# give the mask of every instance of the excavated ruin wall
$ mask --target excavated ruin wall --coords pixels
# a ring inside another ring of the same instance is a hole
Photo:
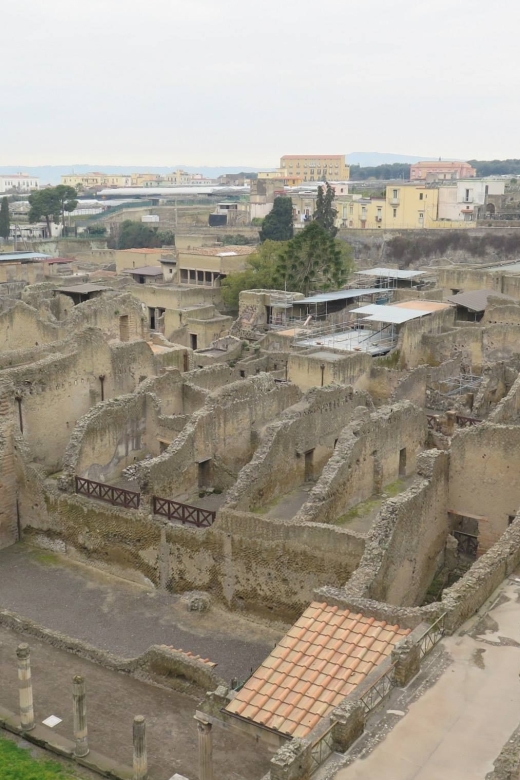
[[[311,390],[298,405],[289,410],[267,428],[262,442],[250,463],[242,469],[234,486],[229,492],[226,503],[227,507],[246,511],[263,506],[277,496],[282,495],[304,483],[306,478],[306,453],[314,450],[313,467],[315,474],[319,474],[333,452],[335,442],[357,407],[366,406],[373,408],[372,401],[367,393],[347,387],[330,386]]]
[[[258,444],[261,429],[300,399],[301,394],[296,386],[288,383],[277,384],[268,374],[261,374],[224,387],[212,394],[207,400],[205,406],[193,414],[191,420],[167,451],[153,460],[137,464],[136,474],[143,492],[169,498],[192,492],[198,485],[198,464],[210,459],[213,486],[223,490],[233,485],[239,471],[251,458]]]
[[[266,617],[294,621],[307,606],[315,588],[329,583],[338,586],[349,578],[363,552],[364,540],[327,526],[291,526],[264,518],[249,518],[228,512],[210,528],[206,529],[164,523],[143,511],[124,510],[79,496],[61,493],[51,486],[45,486],[37,470],[27,466],[20,482],[20,514],[24,541],[64,554],[124,578],[176,593],[197,590],[205,591],[218,601],[232,609],[248,609]]]
[[[418,453],[424,448],[427,438],[427,426],[425,414],[410,402],[403,402],[393,406],[383,407],[371,414],[366,409],[364,414],[349,424],[340,434],[334,453],[326,465],[320,478],[310,494],[309,498],[295,518],[295,522],[309,522],[332,523],[351,507],[364,501],[383,490],[384,486],[395,481],[400,476],[406,476],[415,472]],[[400,453],[403,449],[407,455],[403,473],[400,474]]]
[[[448,503],[449,457],[447,453],[431,450],[420,454],[418,461],[418,482],[404,493],[385,502],[368,536],[364,555],[357,570],[347,586],[348,593],[359,597],[378,600],[401,606],[412,606],[422,601],[438,566],[438,560],[444,549],[449,530]]]

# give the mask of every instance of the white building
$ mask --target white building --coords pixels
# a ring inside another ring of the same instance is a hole
[[[439,187],[438,218],[442,220],[469,221],[474,221],[480,207],[484,207],[487,202],[488,196],[503,195],[505,190],[505,181],[501,179],[461,179],[451,185]]]
[[[39,188],[39,179],[36,177],[21,173],[16,174],[0,174],[0,193],[4,193],[13,191],[24,192],[29,192]]]

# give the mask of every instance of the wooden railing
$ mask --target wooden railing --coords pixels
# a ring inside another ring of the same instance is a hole
[[[76,476],[75,481],[76,493],[90,498],[94,498],[111,504],[115,506],[120,506],[125,508],[138,509],[140,504],[140,493],[109,485],[88,479]]]
[[[462,427],[471,427],[476,425],[481,424],[482,420],[476,418],[460,415],[456,415],[456,422],[457,426]]]
[[[454,530],[452,533],[457,540],[458,544],[458,552],[473,558],[477,557],[479,543],[477,535],[471,534],[458,530]]]
[[[169,520],[175,520],[179,521],[183,524],[191,524],[197,527],[210,527],[215,520],[216,512],[185,504],[168,499],[153,496],[153,513],[166,517]]]

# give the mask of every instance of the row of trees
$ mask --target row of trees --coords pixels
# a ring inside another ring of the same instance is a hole
[[[256,252],[248,257],[244,271],[228,275],[222,283],[224,301],[232,309],[238,308],[239,293],[248,289],[282,289],[307,295],[313,290],[328,290],[340,287],[345,283],[353,268],[352,251],[350,245],[336,239],[337,229],[335,223],[337,212],[333,205],[335,194],[333,189],[327,184],[325,188],[319,186],[315,212],[305,227],[294,236],[293,225],[292,200],[288,197],[282,196],[275,199],[272,211],[265,217],[260,234],[261,243]]]
[[[117,238],[110,239],[108,243],[111,248],[123,249],[144,248],[159,248],[166,245],[170,246],[175,244],[174,232],[170,231],[160,231],[145,224],[131,220],[124,220],[121,224]]]

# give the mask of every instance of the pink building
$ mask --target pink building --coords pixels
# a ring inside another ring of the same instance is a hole
[[[410,181],[438,181],[463,179],[476,177],[476,171],[469,163],[460,161],[442,161],[423,161],[411,165],[410,176]]]

